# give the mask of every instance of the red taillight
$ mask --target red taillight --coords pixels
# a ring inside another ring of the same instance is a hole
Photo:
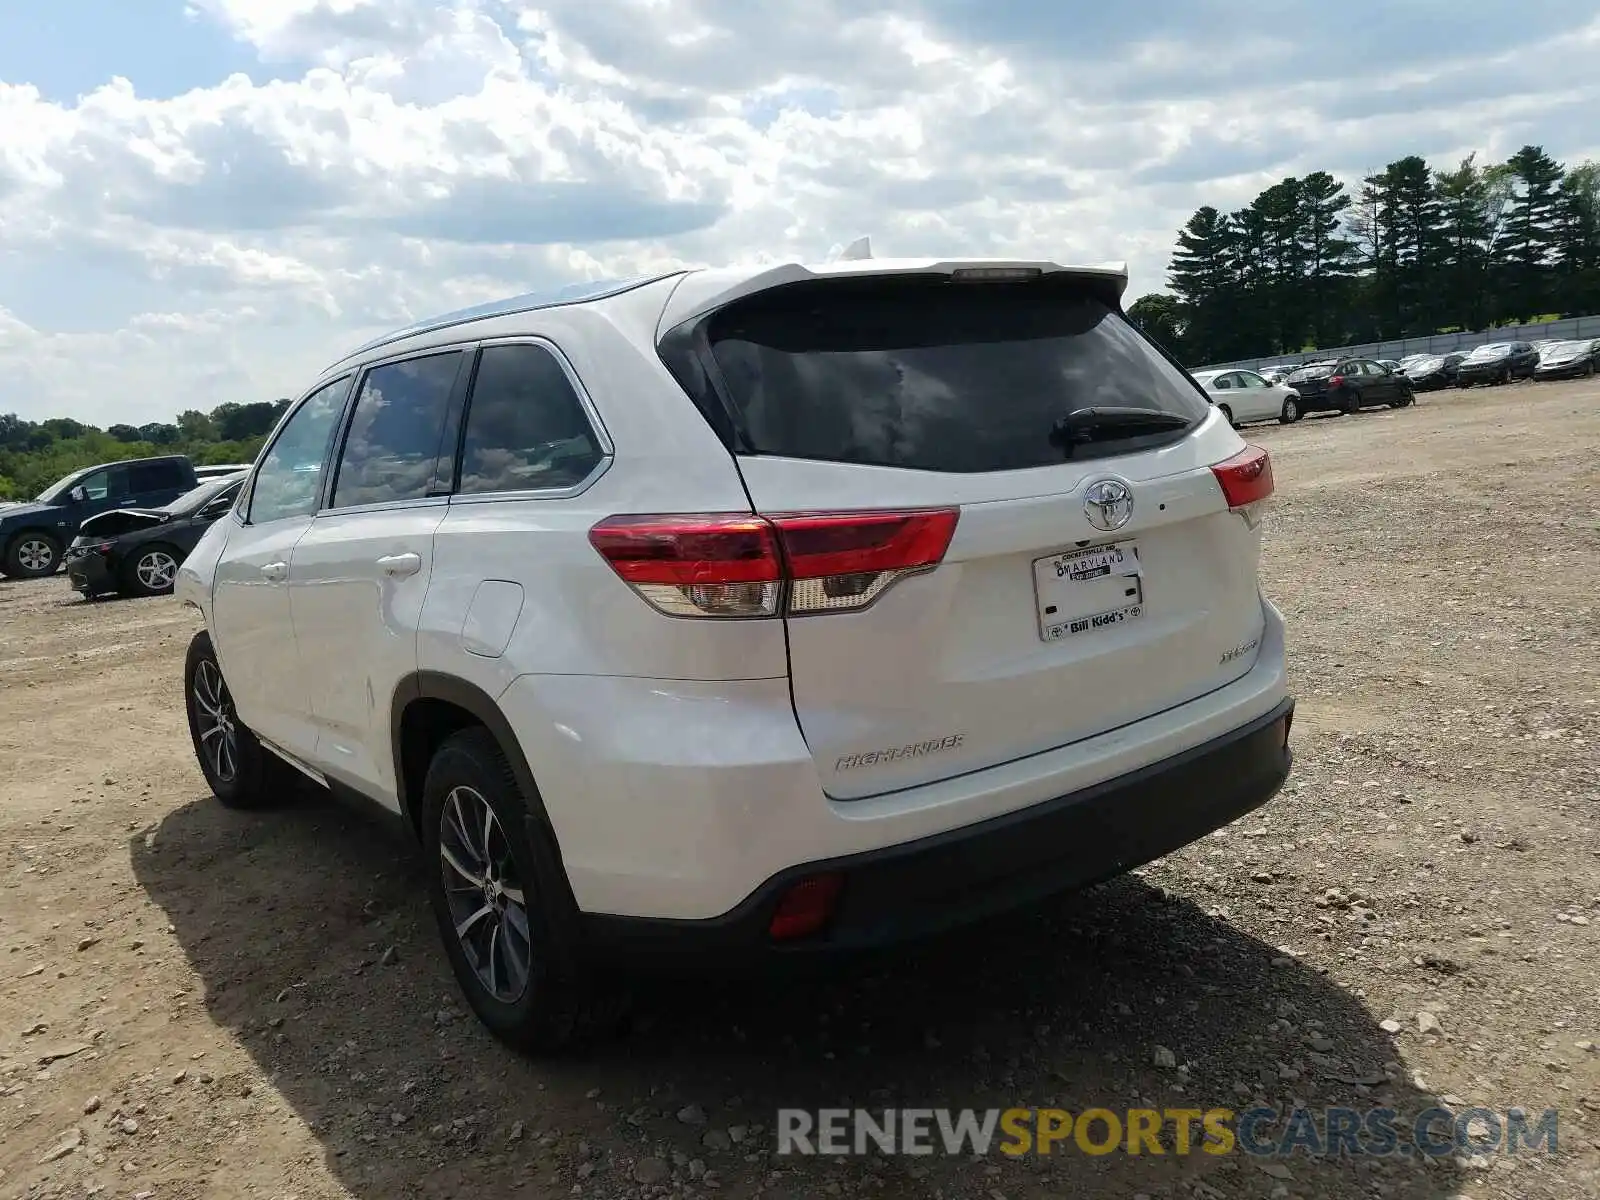
[[[959,517],[959,509],[823,513],[789,513],[768,515],[708,514],[609,517],[591,529],[590,540],[622,578],[654,606],[670,615],[756,617],[786,612],[790,616],[865,608],[898,578],[937,566],[948,548]]]
[[[806,878],[790,887],[783,895],[769,923],[769,934],[773,940],[790,940],[812,935],[822,930],[832,918],[843,883],[843,877],[834,873]]]
[[[1274,493],[1274,483],[1269,454],[1264,448],[1249,444],[1244,451],[1211,468],[1219,484],[1230,509],[1235,510],[1246,509],[1267,499]]]
[[[655,516],[617,516],[605,519],[590,530],[590,541],[619,575],[659,610],[678,616],[771,616],[777,612],[782,572],[775,531],[769,522],[757,516],[732,514],[686,514]]]
[[[1329,377],[1327,382],[1329,387],[1335,387],[1342,386],[1345,381],[1343,376],[1339,375],[1334,375]]]

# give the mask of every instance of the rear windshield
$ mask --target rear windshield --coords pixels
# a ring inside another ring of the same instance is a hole
[[[1206,400],[1185,375],[1137,332],[1107,301],[1063,281],[972,283],[936,279],[809,282],[761,294],[718,312],[706,330],[713,356],[727,387],[747,452],[948,472],[983,472],[1036,467],[1064,461],[1050,434],[1057,421],[1076,408],[1113,406],[1153,409],[1197,422],[1209,413]],[[1097,445],[1075,457],[1127,452],[1183,437],[1181,430]]]
[[[1287,381],[1290,383],[1328,377],[1332,372],[1333,364],[1319,364],[1298,369],[1288,376]]]

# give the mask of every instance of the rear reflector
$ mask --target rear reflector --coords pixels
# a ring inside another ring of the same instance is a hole
[[[701,514],[609,517],[592,528],[589,539],[620,577],[658,610],[676,616],[763,617],[857,610],[869,605],[899,578],[938,566],[950,544],[960,513],[953,509],[757,515]]]
[[[804,879],[790,887],[783,895],[769,923],[769,936],[776,941],[791,940],[812,935],[822,930],[832,918],[844,880],[839,874],[827,874]]]
[[[1274,483],[1269,454],[1264,448],[1250,444],[1239,454],[1211,468],[1220,486],[1230,509],[1242,509],[1267,499],[1274,493]]]

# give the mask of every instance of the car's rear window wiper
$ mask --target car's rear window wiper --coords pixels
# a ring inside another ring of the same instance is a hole
[[[1061,449],[1069,459],[1075,448],[1081,445],[1176,431],[1188,428],[1192,423],[1190,418],[1162,410],[1131,407],[1086,407],[1071,411],[1057,421],[1050,432],[1050,444]]]

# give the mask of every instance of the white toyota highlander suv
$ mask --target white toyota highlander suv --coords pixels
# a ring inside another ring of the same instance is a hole
[[[911,938],[1111,876],[1182,846],[1267,801],[1291,769],[1283,623],[1257,587],[1262,510],[1274,487],[1267,453],[1244,443],[1192,380],[1122,315],[1126,269],[1007,261],[871,260],[686,272],[498,302],[422,323],[367,345],[325,371],[274,431],[230,515],[214,524],[182,567],[177,591],[205,620],[189,651],[184,688],[194,744],[208,783],[224,804],[261,805],[284,791],[286,766],[396,817],[423,845],[431,898],[452,965],[474,1010],[497,1035],[528,1050],[556,1047],[586,1024],[600,963],[841,952]]]

